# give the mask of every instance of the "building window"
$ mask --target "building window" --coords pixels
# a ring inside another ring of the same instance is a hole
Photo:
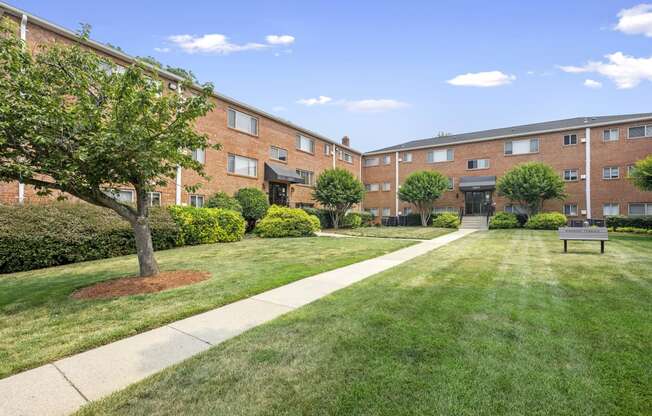
[[[453,190],[454,188],[454,178],[452,177],[448,177],[448,190]]]
[[[456,208],[452,207],[435,207],[432,212],[435,214],[450,213],[456,213],[458,210]]]
[[[315,148],[315,144],[314,140],[308,137],[298,134],[296,138],[296,148],[299,150],[310,153],[314,153]]]
[[[578,140],[577,135],[578,134],[567,134],[569,135],[564,135],[563,142],[564,146],[577,145]]]
[[[258,135],[258,120],[257,118],[236,110],[229,107],[228,112],[228,127],[236,129],[247,133],[253,135]]]
[[[504,211],[507,212],[515,214],[525,214],[527,213],[527,209],[523,206],[519,205],[507,205],[504,207]]]
[[[193,207],[200,208],[204,206],[204,196],[200,195],[190,195],[190,205]]]
[[[606,203],[604,204],[603,205],[603,216],[618,216],[619,214],[619,204],[615,203]]]
[[[412,214],[412,209],[410,207],[406,207],[405,209],[404,207],[404,211],[403,213],[404,215],[408,215]]]
[[[192,159],[202,164],[206,163],[205,162],[205,149],[195,149],[193,150],[192,151]]]
[[[648,125],[644,126],[630,127],[628,131],[629,131],[629,138],[632,139],[637,138],[652,137],[652,125]]]
[[[608,180],[618,179],[619,177],[619,167],[604,167],[603,170],[603,179]]]
[[[577,216],[577,204],[565,204],[564,207],[564,215],[569,216]]]
[[[619,138],[619,129],[607,129],[603,130],[603,141],[607,142],[612,141],[617,141]]]
[[[652,215],[652,203],[630,203],[628,209],[628,213],[630,216],[647,215]]]
[[[378,208],[369,208],[368,211],[374,218],[378,216]]]
[[[303,184],[306,185],[313,185],[314,181],[314,173],[311,171],[297,169],[296,171],[299,176],[303,179]]]
[[[390,208],[383,208],[382,211],[382,216],[387,217],[391,215],[391,211]]]
[[[468,160],[467,163],[467,170],[488,169],[489,167],[489,159],[478,159],[474,160]]]
[[[382,191],[390,191],[391,189],[391,183],[389,182],[384,182],[382,185]]]
[[[375,158],[365,158],[364,161],[364,165],[365,167],[378,166],[380,161],[378,157],[373,157]]]
[[[506,141],[504,145],[504,155],[515,155],[533,153],[537,153],[539,150],[539,139],[533,138],[534,139],[529,139],[513,141]]]
[[[253,177],[257,177],[257,160],[255,159],[245,157],[232,154],[228,154],[228,167],[227,169],[229,173],[245,176]]]
[[[352,154],[343,151],[341,154],[340,158],[346,162],[349,163],[353,163],[353,158]]]
[[[383,156],[383,164],[386,165],[387,165],[391,163],[391,157],[390,155],[387,155]]]
[[[432,150],[427,153],[427,163],[435,163],[451,161],[453,160],[453,149],[445,149],[443,150]]]
[[[635,165],[628,165],[627,168],[627,177],[631,177],[635,169]]]
[[[270,157],[273,159],[280,161],[287,162],[288,158],[288,151],[285,149],[272,146],[271,145],[270,150]]]
[[[161,193],[159,192],[149,192],[149,205],[153,207],[157,207],[161,206]]]
[[[577,181],[579,178],[579,173],[578,169],[566,169],[568,170],[564,170],[564,174],[563,177],[564,181]]]
[[[331,145],[327,143],[325,143],[324,146],[324,155],[328,155],[328,156],[332,155],[331,150]]]
[[[412,161],[412,153],[410,152],[405,152],[404,154],[403,152],[402,162],[407,163],[411,163]]]
[[[377,183],[372,183],[370,184],[366,184],[365,187],[366,191],[371,192],[379,191],[380,187],[381,186]]]
[[[110,191],[110,196],[120,202],[130,204],[134,202],[135,198],[135,192],[132,190],[118,190],[116,191]]]

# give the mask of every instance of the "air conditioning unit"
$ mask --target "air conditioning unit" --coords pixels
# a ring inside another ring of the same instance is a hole
[[[398,162],[402,162],[403,160],[404,159],[400,158],[399,157]]]
[[[586,178],[586,175],[584,174],[583,174],[579,177],[583,180],[587,179]]]
[[[582,143],[586,143],[586,138],[581,138],[580,142]]]

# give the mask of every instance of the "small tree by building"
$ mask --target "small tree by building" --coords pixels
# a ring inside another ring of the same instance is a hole
[[[234,197],[239,203],[242,209],[242,214],[247,222],[247,231],[252,231],[255,227],[257,221],[265,215],[269,207],[268,197],[263,191],[257,188],[248,187],[250,188],[243,188],[237,191]]]
[[[207,208],[218,208],[227,209],[235,211],[242,213],[242,207],[236,198],[230,196],[224,192],[219,191],[210,196],[206,204]]]
[[[440,173],[435,171],[418,171],[409,175],[398,191],[399,200],[413,204],[419,212],[422,226],[427,226],[433,211],[435,202],[449,187],[449,182],[447,178]]]
[[[555,199],[561,199],[565,198],[565,185],[560,175],[550,166],[539,162],[528,162],[516,166],[507,172],[498,180],[497,187],[498,195],[503,196],[526,209],[528,216],[534,215],[541,211],[546,200]]]
[[[338,228],[347,212],[356,204],[360,203],[364,196],[364,185],[352,173],[347,170],[339,168],[324,170],[318,177],[315,185],[315,189],[313,193],[313,198],[321,204],[329,213],[334,229]]]
[[[204,177],[203,165],[192,159],[189,149],[220,147],[210,143],[207,136],[195,131],[195,121],[213,108],[209,100],[213,88],[207,84],[197,96],[185,98],[176,93],[163,93],[160,84],[151,80],[157,76],[141,64],[134,64],[121,73],[112,63],[83,47],[88,35],[87,28],[75,44],[52,43],[42,47],[33,55],[17,36],[18,28],[4,21],[0,25],[0,151],[0,181],[17,181],[34,186],[43,195],[55,190],[69,194],[89,203],[111,209],[130,223],[134,231],[141,276],[157,275],[160,271],[154,255],[149,220],[149,193],[173,181],[178,167],[192,170]],[[134,204],[117,201],[115,189],[123,187],[134,188],[136,197]]]
[[[637,162],[634,166],[632,170],[629,175],[630,179],[636,187],[644,191],[652,191],[652,153],[645,158]]]

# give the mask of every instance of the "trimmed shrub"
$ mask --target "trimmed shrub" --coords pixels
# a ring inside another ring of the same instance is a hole
[[[489,225],[489,229],[502,229],[519,228],[519,222],[516,215],[512,213],[504,212],[497,212],[490,220]]]
[[[238,200],[230,196],[224,192],[217,192],[210,197],[207,201],[206,207],[211,208],[217,208],[228,209],[242,213],[242,207],[238,201]]]
[[[652,229],[641,228],[633,227],[613,227],[608,229],[611,231],[628,233],[641,234],[652,235]]]
[[[440,228],[459,228],[460,224],[459,216],[453,213],[440,213],[432,222],[432,226]]]
[[[320,228],[323,229],[332,228],[332,222],[331,218],[327,210],[311,207],[303,207],[305,208],[300,208],[310,215],[314,215],[319,219],[320,223]]]
[[[544,213],[537,214],[529,218],[529,219],[525,225],[525,227],[529,229],[550,230],[555,230],[566,225],[567,219],[565,215],[557,212],[550,212]]]
[[[374,225],[374,216],[369,212],[363,211],[358,213],[359,216],[360,214],[361,222],[361,226],[364,227],[369,227]]]
[[[112,211],[107,209],[84,203],[57,202],[47,204],[0,206],[0,273],[8,273],[113,257],[136,253],[134,235],[130,224]],[[177,247],[179,239],[179,228],[166,209],[152,208],[149,221],[155,250],[161,250]]]
[[[172,217],[178,225],[180,230],[178,242],[179,245],[192,245],[223,242],[232,242],[241,240],[244,236],[245,228],[245,222],[241,214],[233,210],[216,208],[202,208],[175,206],[171,206],[168,208]]]
[[[247,222],[247,231],[253,230],[257,221],[263,217],[264,217],[269,207],[268,197],[264,192],[259,189],[249,187],[251,188],[243,188],[237,191],[234,196],[238,201],[242,208],[242,215]]]
[[[652,216],[634,216],[630,217],[624,216],[607,216],[606,219],[606,227],[632,227],[639,228],[652,229]]]
[[[298,237],[313,236],[315,232],[320,230],[320,222],[318,217],[308,214],[302,209],[282,207],[274,205],[270,207],[265,217],[259,221],[254,231],[261,237],[265,238]]]
[[[362,226],[362,218],[360,214],[356,212],[352,212],[347,214],[346,214],[343,220],[343,225],[342,223],[341,228],[358,228]]]

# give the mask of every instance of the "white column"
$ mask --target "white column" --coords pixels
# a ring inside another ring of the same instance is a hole
[[[175,182],[175,201],[176,205],[181,205],[182,185],[182,170],[180,166],[177,166]]]
[[[20,30],[20,37],[23,42],[26,42],[27,38],[27,20],[28,20],[27,16],[23,14],[21,19]],[[25,184],[19,181],[18,188],[18,202],[23,205],[25,198]]]
[[[399,208],[399,199],[398,195],[399,185],[399,153],[398,150],[395,154],[395,215],[398,216]]]
[[[336,167],[336,158],[337,148],[333,143],[332,148],[332,168],[335,169]]]
[[[586,177],[585,184],[585,195],[586,203],[587,219],[592,219],[591,210],[591,129],[586,127],[585,134],[585,173]]]

